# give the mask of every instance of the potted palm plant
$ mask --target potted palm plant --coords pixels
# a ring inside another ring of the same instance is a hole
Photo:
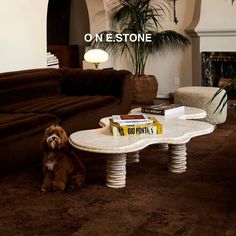
[[[160,21],[168,11],[168,5],[171,0],[163,0],[158,2],[154,5],[151,0],[116,0],[111,14],[112,30],[104,31],[98,34],[100,38],[94,38],[92,42],[92,47],[99,47],[116,55],[120,52],[122,56],[125,56],[131,63],[133,67],[132,88],[132,97],[133,103],[141,104],[153,103],[155,97],[156,97],[158,84],[156,78],[152,75],[145,75],[145,69],[149,56],[162,51],[167,51],[176,47],[182,47],[187,46],[190,42],[186,37],[174,31],[168,30],[163,32]]]

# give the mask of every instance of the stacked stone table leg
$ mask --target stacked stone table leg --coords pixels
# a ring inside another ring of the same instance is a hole
[[[159,144],[158,147],[160,150],[165,151],[169,149],[169,145],[167,144]]]
[[[168,170],[171,172],[177,173],[181,173],[185,172],[187,168],[186,165],[187,164],[186,159],[187,152],[186,151],[186,145],[185,143],[183,144],[173,144],[169,145],[169,155],[168,166]]]
[[[139,151],[137,151],[135,152],[127,153],[126,158],[126,160],[127,164],[136,163],[140,162],[139,161]]]
[[[106,184],[108,187],[117,188],[121,188],[125,187],[126,181],[126,154],[113,154],[107,156],[107,160],[106,179]]]

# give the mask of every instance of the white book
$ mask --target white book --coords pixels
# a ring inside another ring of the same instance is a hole
[[[185,110],[184,106],[177,104],[155,104],[157,105],[145,106],[141,108],[141,112],[146,113],[154,114],[158,115],[171,116],[177,114],[183,114]]]
[[[52,64],[59,63],[59,60],[57,59],[53,59],[55,60],[51,60],[47,61],[48,64]]]

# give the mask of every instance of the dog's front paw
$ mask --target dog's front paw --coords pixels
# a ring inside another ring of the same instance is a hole
[[[41,187],[41,191],[44,192],[48,192],[49,190],[43,187]]]
[[[46,184],[45,183],[41,185],[41,191],[44,192],[48,192],[52,190],[52,185]]]
[[[59,180],[55,181],[53,183],[53,191],[64,191],[66,186],[65,183]]]

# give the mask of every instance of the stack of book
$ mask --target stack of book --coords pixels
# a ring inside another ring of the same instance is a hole
[[[111,117],[110,124],[111,130],[114,136],[119,136],[138,135],[148,135],[159,134],[163,134],[163,126],[156,118],[152,117],[148,117],[142,114],[138,115],[114,115]]]
[[[52,53],[51,52],[47,52],[47,67],[50,68],[59,68],[59,61],[57,57]]]

